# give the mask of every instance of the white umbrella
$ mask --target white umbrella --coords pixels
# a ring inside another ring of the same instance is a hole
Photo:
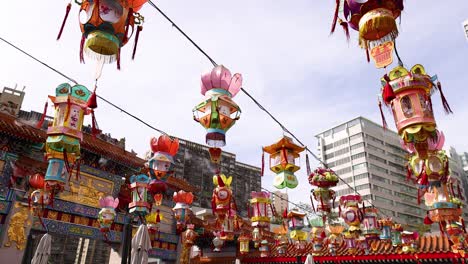
[[[35,252],[34,256],[32,260],[31,264],[47,264],[50,255],[51,249],[51,236],[47,233],[42,236],[42,237]]]
[[[313,258],[311,254],[308,254],[306,259],[304,263],[305,264],[314,264]]]
[[[235,264],[241,264],[241,261],[238,259],[236,259]]]
[[[147,264],[148,262],[148,251],[151,247],[150,237],[147,226],[145,225],[140,225],[137,232],[133,238],[132,241],[131,248],[132,246],[131,255],[131,264]]]

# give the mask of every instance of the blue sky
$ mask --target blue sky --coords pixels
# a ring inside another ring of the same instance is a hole
[[[241,0],[233,2],[209,0],[191,1],[163,0],[155,2],[163,10],[220,64],[243,74],[245,88],[312,149],[316,146],[315,134],[360,115],[380,123],[380,117],[376,103],[376,96],[379,90],[379,79],[384,72],[366,62],[364,51],[357,47],[357,32],[351,31],[351,43],[347,43],[339,27],[334,35],[328,36],[334,8],[334,1],[269,1],[263,0],[251,1]],[[204,129],[192,120],[191,109],[203,99],[199,91],[200,74],[211,69],[211,64],[155,11],[148,5],[140,11],[146,18],[135,61],[130,60],[133,40],[123,48],[122,71],[117,71],[114,65],[106,65],[99,84],[98,93],[166,132],[195,142],[204,143]],[[455,0],[442,4],[431,1],[414,0],[406,2],[397,44],[401,56],[406,66],[410,67],[417,63],[423,64],[428,72],[439,76],[446,96],[455,114],[447,116],[443,114],[438,94],[434,95],[436,118],[447,139],[446,144],[456,147],[458,151],[468,151],[466,136],[468,110],[466,85],[467,81],[468,43],[465,39],[461,24],[468,16],[468,1]],[[78,6],[74,4],[61,41],[55,41],[68,1],[55,1],[46,4],[40,1],[10,1],[1,8],[6,11],[0,17],[0,36],[9,40],[72,76],[82,84],[92,88],[94,64],[90,59],[84,65],[79,63],[78,57],[80,37],[78,22]],[[0,86],[25,85],[27,94],[22,108],[41,111],[48,94],[52,94],[56,86],[66,80],[0,42]],[[236,153],[239,161],[260,166],[261,146],[269,144],[281,137],[282,131],[269,117],[258,109],[244,94],[240,93],[234,98],[243,110],[242,118],[228,133],[226,151]],[[98,102],[97,116],[100,128],[118,138],[126,136],[128,149],[133,149],[141,155],[148,149],[149,138],[158,134],[102,102]],[[302,191],[310,190],[304,168],[297,174],[300,179],[299,188],[288,191],[292,199],[308,202]],[[271,190],[272,175],[267,175],[262,179],[265,186]],[[386,116],[391,128],[394,124],[391,115]]]

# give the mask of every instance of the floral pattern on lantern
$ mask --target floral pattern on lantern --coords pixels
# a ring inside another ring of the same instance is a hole
[[[206,139],[206,144],[213,148],[218,148],[226,145],[226,133],[235,123],[240,117],[240,107],[232,100],[239,91],[242,85],[242,76],[238,73],[231,75],[230,71],[222,65],[218,65],[213,70],[201,76],[201,93],[206,97],[204,101],[197,105],[193,110],[194,120],[200,123],[207,130]]]
[[[299,164],[298,158],[300,153],[305,150],[305,148],[295,144],[292,139],[284,135],[278,142],[269,146],[263,147],[263,151],[270,155],[270,170],[276,174],[273,184],[278,189],[288,188],[292,189],[296,187],[298,184],[297,177],[293,174],[301,168],[296,164]]]

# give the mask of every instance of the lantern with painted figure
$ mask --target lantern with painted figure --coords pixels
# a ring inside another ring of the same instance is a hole
[[[144,19],[137,11],[148,1],[146,0],[84,0],[80,2],[74,1],[81,6],[80,9],[79,19],[82,35],[80,47],[80,61],[84,62],[83,52],[90,58],[106,63],[111,63],[117,60],[117,66],[120,67],[120,50],[128,41],[136,30],[135,42],[132,59],[134,58],[139,37]],[[69,13],[71,9],[71,2],[67,7],[65,16],[59,33],[57,39],[60,39]],[[139,26],[135,29],[135,25]]]
[[[413,150],[422,159],[426,159],[430,151],[440,150],[441,146],[440,141],[443,141],[443,136],[437,131],[432,106],[431,96],[434,90],[439,90],[445,110],[448,114],[451,110],[443,94],[440,82],[434,83],[437,79],[437,76],[429,76],[422,65],[418,64],[407,70],[402,66],[398,66],[391,71],[381,79],[382,83],[382,98],[384,103],[391,108],[394,116],[396,126],[399,134],[408,150]],[[381,113],[383,118],[383,111]]]
[[[251,222],[253,227],[259,226],[257,227],[268,228],[270,225],[270,218],[268,213],[271,205],[270,193],[261,191],[263,192],[251,192],[251,197],[250,201],[251,209],[250,207],[251,213]]]
[[[173,199],[176,204],[172,210],[173,210],[175,218],[177,222],[177,230],[181,232],[185,225],[189,219],[191,211],[190,206],[193,202],[194,196],[191,192],[186,192],[183,190],[181,190],[177,192],[174,192]]]
[[[240,117],[240,107],[232,100],[239,91],[242,85],[242,76],[238,73],[231,75],[230,71],[222,65],[218,65],[212,70],[201,77],[201,93],[207,98],[193,109],[194,120],[200,123],[207,130],[206,139],[206,144],[213,148],[218,148],[226,145],[226,133],[235,123]]]
[[[227,177],[223,174],[218,174],[213,177],[213,182],[216,187],[213,191],[212,200],[212,209],[217,218],[218,223],[222,224],[230,211],[232,204],[232,191],[230,187],[232,181],[232,177]]]
[[[132,201],[129,205],[129,212],[132,213],[143,216],[147,215],[151,206],[148,200],[148,188],[150,179],[147,175],[142,174],[138,175],[130,176],[130,187],[132,195]]]
[[[361,229],[360,228],[361,223],[364,217],[363,214],[362,209],[359,208],[359,203],[361,203],[362,199],[360,195],[348,195],[340,197],[340,208],[341,216],[345,222],[349,227],[348,232],[355,232],[360,233]],[[342,205],[345,208],[341,209]]]
[[[391,240],[392,238],[392,233],[391,233],[393,225],[394,222],[393,222],[392,218],[386,218],[378,220],[379,226],[380,224],[381,230],[380,239],[383,240]]]
[[[221,158],[222,152],[221,148],[209,148],[209,152],[211,161],[212,162],[216,164],[219,164],[221,162]]]
[[[378,215],[378,209],[374,207],[368,207],[364,208],[364,214],[362,223],[363,227],[362,233],[365,238],[372,240],[379,239],[379,236],[380,232],[378,223],[377,219]]]
[[[366,1],[354,0],[336,0],[336,4],[333,22],[331,32],[335,32],[337,21],[345,32],[347,38],[349,39],[349,27],[355,30],[359,31],[359,45],[366,50],[367,56],[369,61],[369,53],[374,59],[377,68],[382,68],[391,64],[393,60],[392,53],[394,46],[394,42],[398,34],[398,29],[395,21],[401,14],[404,7],[403,0],[370,0]]]
[[[295,144],[292,139],[284,135],[278,142],[269,146],[263,147],[263,152],[270,154],[270,170],[276,174],[273,184],[276,188],[280,189],[287,188],[293,189],[298,185],[298,181],[294,173],[301,168],[296,164],[299,164],[298,158],[300,153],[305,150],[305,148]]]
[[[249,253],[249,246],[250,238],[249,236],[245,234],[241,234],[238,239],[239,243],[239,251],[241,255],[245,255]]]
[[[101,229],[101,232],[108,232],[111,225],[114,221],[116,215],[115,208],[117,208],[119,203],[119,199],[111,196],[107,196],[100,199],[99,202],[101,209],[98,214],[98,221],[100,225]]]
[[[152,155],[148,161],[149,170],[151,177],[157,180],[164,181],[168,175],[170,173],[174,163],[173,158],[177,153],[179,148],[179,141],[177,138],[173,139],[166,135],[161,135],[158,139],[154,137],[151,139],[150,143]]]
[[[46,153],[46,157],[49,163],[45,178],[46,189],[50,190],[54,193],[62,190],[64,185],[76,164],[77,176],[79,173],[79,162],[76,161],[80,158],[80,143],[83,137],[82,130],[84,115],[88,113],[88,100],[91,94],[87,88],[81,85],[76,85],[72,86],[67,83],[63,83],[56,88],[56,96],[49,96],[50,100],[54,103],[55,113],[52,125],[48,127],[47,134],[48,135],[45,147]]]

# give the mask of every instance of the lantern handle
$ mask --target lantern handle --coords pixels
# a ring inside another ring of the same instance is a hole
[[[81,6],[82,5],[82,1],[76,0],[74,0],[75,3]]]

